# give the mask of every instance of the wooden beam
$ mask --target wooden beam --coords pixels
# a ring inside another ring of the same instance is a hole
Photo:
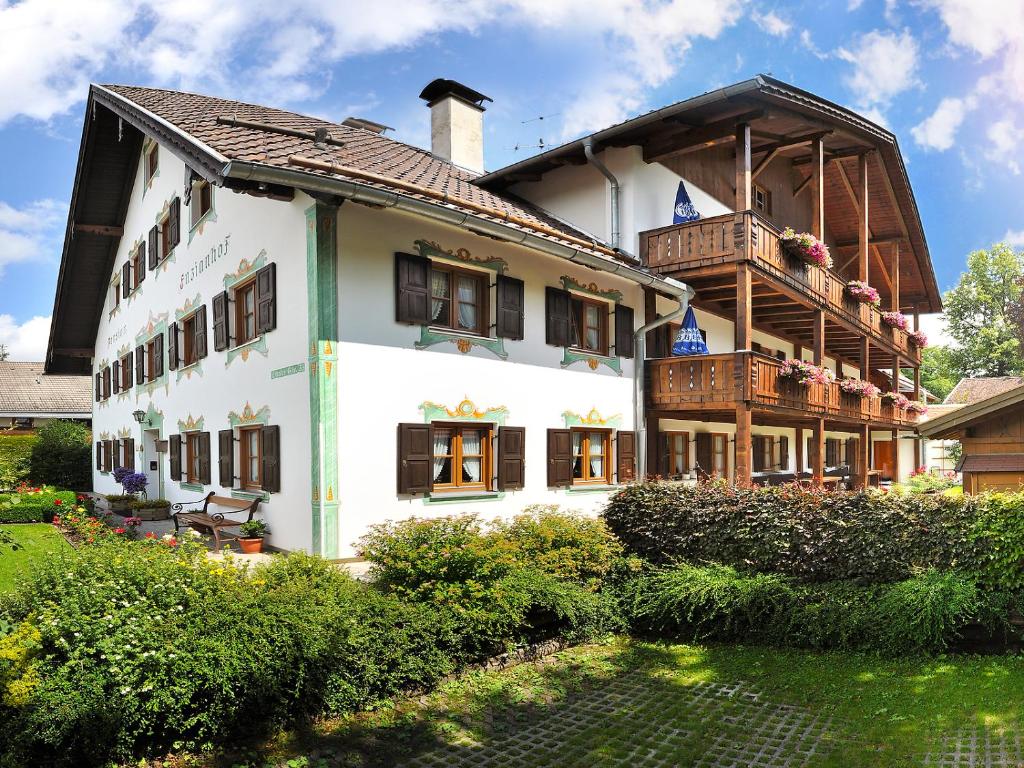
[[[95,352],[94,348],[54,348],[54,354],[66,356],[70,357],[89,358],[93,357]]]
[[[675,156],[704,149],[735,140],[737,125],[749,122],[764,116],[764,110],[755,110],[713,122],[701,127],[692,129],[680,134],[672,134],[644,145],[644,161],[648,163],[660,162]]]
[[[822,485],[824,474],[825,446],[825,427],[823,418],[818,418],[813,421],[812,434],[812,480],[813,484],[818,486]]]
[[[751,174],[751,181],[755,180],[760,174],[782,150],[779,148],[775,148],[768,153],[765,157],[761,159],[757,165],[753,170]]]
[[[804,430],[800,427],[796,427],[795,432],[796,473],[798,477],[804,470],[806,465],[804,458],[804,438],[803,434]],[[800,359],[800,354],[798,351],[794,358]]]
[[[891,286],[891,307],[892,311],[900,311],[900,291],[899,258],[900,250],[898,242],[893,244],[892,249],[892,263]]]
[[[881,235],[876,237],[871,237],[867,240],[869,245],[887,245],[899,242],[904,242],[905,238],[901,235]],[[860,242],[859,237],[858,240],[839,241],[835,244],[834,248],[843,248],[859,246]]]
[[[123,237],[123,227],[119,226],[114,226],[74,223],[74,231],[83,233],[109,237]]]
[[[809,186],[812,180],[812,175],[810,175],[794,188],[793,193],[793,197],[797,196],[805,189]]]
[[[858,279],[867,283],[869,275],[869,258],[868,251],[871,234],[869,226],[869,195],[867,167],[868,169],[867,155],[861,155],[858,159],[859,177],[857,190],[860,209],[858,213]],[[845,169],[840,162],[838,167],[845,178]]]
[[[735,328],[735,350],[751,350],[752,332],[751,271],[748,262],[741,262],[737,267],[736,309]]]
[[[870,460],[870,441],[871,431],[869,425],[865,425],[860,428],[858,444],[858,470],[856,482],[857,487],[861,489],[867,488],[868,484],[868,476]]]
[[[749,402],[741,402],[736,405],[735,410],[736,433],[735,438],[735,462],[733,483],[738,486],[745,487],[751,484],[752,463],[751,458],[751,424],[752,408]]]
[[[813,321],[813,363],[818,366],[822,366],[824,357],[825,339],[824,312],[820,309],[815,311]]]
[[[820,137],[811,142],[812,158],[811,174],[812,178],[811,185],[811,196],[812,220],[811,233],[820,240],[824,239],[825,226],[824,217],[824,149],[823,141]]]
[[[760,154],[764,152],[770,153],[811,143],[815,139],[823,138],[831,134],[832,130],[824,130],[790,137],[782,136],[776,140],[767,144],[763,144],[752,149],[753,154]]]
[[[735,210],[740,211],[750,210],[752,206],[751,144],[749,123],[742,123],[736,126],[735,135],[736,146],[735,181],[736,187]]]
[[[834,150],[826,150],[829,160],[840,160],[856,156],[873,150],[863,147],[850,147],[848,148],[842,148]],[[804,165],[809,163],[813,164],[813,157],[809,156],[804,156],[796,158],[792,161],[794,166]]]

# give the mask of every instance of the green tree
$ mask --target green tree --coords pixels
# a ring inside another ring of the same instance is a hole
[[[922,386],[941,399],[944,399],[957,383],[961,377],[960,371],[956,364],[954,351],[946,346],[925,347],[922,353],[921,368],[921,378]]]
[[[56,486],[60,488],[78,491],[91,489],[91,433],[82,423],[66,420],[55,420],[47,423],[38,430],[38,441],[33,447],[29,462],[29,475],[32,483]]]
[[[962,274],[956,287],[944,295],[945,315],[949,332],[958,344],[951,351],[953,367],[964,375],[987,376],[1000,376],[1018,373],[1024,369],[1020,340],[1021,299],[1024,288],[1024,251],[1015,251],[1006,243],[998,243],[988,250],[977,250],[968,255],[968,270]]]
[[[9,356],[9,352],[5,344],[0,344],[0,362],[6,361]]]

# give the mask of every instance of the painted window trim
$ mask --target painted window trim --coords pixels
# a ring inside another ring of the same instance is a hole
[[[189,219],[190,223],[189,230],[189,243],[191,243],[193,233],[207,220],[216,221],[215,212],[216,212],[215,197],[215,186],[209,182],[205,180],[201,182],[193,182],[190,199],[189,210]],[[210,188],[210,208],[198,219],[193,224],[191,213],[192,201],[195,200],[196,187],[204,183]]]

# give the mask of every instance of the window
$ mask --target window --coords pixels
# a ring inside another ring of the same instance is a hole
[[[153,142],[146,152],[145,166],[146,172],[146,179],[148,183],[155,175],[158,168],[158,154],[159,148],[157,144]]]
[[[121,357],[117,371],[119,380],[119,387],[121,391],[129,391],[134,384],[133,377],[133,352]]]
[[[160,353],[156,337],[147,342],[145,348],[145,363],[146,381],[154,381],[159,375],[157,369],[158,357]]]
[[[244,344],[256,338],[257,334],[256,329],[256,280],[252,279],[235,288],[234,292],[235,312],[235,341],[236,345]]]
[[[137,288],[143,280],[145,275],[144,248],[140,245],[132,255],[131,260],[132,289]]]
[[[593,352],[600,355],[606,355],[608,351],[607,323],[608,307],[604,303],[576,296],[572,296],[572,346],[579,349]]]
[[[712,474],[718,477],[725,478],[728,473],[728,454],[727,454],[729,439],[727,434],[721,433],[712,433]]]
[[[119,276],[114,282],[112,287],[113,291],[113,309],[117,309],[119,307],[121,299],[121,280]]]
[[[487,306],[488,281],[485,275],[439,264],[432,264],[430,292],[431,300],[431,325],[482,335],[486,335],[489,322]]]
[[[771,193],[763,187],[755,183],[752,186],[752,202],[754,210],[768,216],[772,215],[771,197]]]
[[[212,207],[212,189],[210,184],[205,181],[199,181],[192,184],[191,209],[191,227],[195,227],[204,216],[209,213]]]
[[[202,469],[202,460],[203,448],[201,440],[201,433],[186,433],[186,480],[191,483],[201,483],[203,474]]]
[[[262,462],[261,427],[247,427],[239,430],[239,438],[240,478],[242,489],[262,489]]]
[[[663,433],[665,444],[664,449],[662,474],[667,477],[676,478],[689,473],[689,432],[668,431]]]
[[[160,223],[158,227],[159,239],[159,253],[161,259],[167,256],[173,247],[171,243],[171,230],[169,224],[169,218],[164,218]]]
[[[117,460],[117,466],[126,468],[135,471],[135,445],[133,439],[122,439],[116,442],[115,449],[118,453]]]
[[[490,426],[474,425],[470,426],[454,424],[433,424],[433,440],[432,465],[434,490],[472,489],[477,490],[490,490],[491,480],[490,455],[491,431]]]
[[[572,450],[573,458],[572,469],[573,485],[590,484],[610,484],[610,432],[606,430],[594,430],[572,429]]]

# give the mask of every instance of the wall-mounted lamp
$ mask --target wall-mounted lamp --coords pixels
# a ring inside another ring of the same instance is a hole
[[[135,410],[132,414],[135,421],[141,425],[146,419],[146,413],[140,409],[139,410]]]

